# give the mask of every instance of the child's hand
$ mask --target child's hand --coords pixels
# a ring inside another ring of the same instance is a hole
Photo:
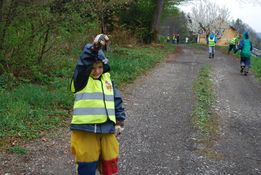
[[[118,136],[123,132],[124,128],[124,122],[122,121],[117,121],[115,127],[115,136],[117,137]]]
[[[115,136],[117,137],[123,132],[124,128],[124,127],[119,126],[121,125],[116,125],[115,128]]]

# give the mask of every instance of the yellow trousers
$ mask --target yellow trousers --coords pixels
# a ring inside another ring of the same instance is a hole
[[[98,165],[102,175],[114,175],[118,173],[118,162],[119,148],[119,144],[114,134],[99,134],[91,133],[80,131],[72,131],[71,136],[71,149],[72,153],[75,157],[77,165],[77,175],[95,175]]]

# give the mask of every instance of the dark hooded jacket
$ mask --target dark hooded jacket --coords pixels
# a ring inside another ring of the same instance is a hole
[[[104,69],[104,73],[109,71],[110,69],[109,65],[107,64],[108,60],[105,56],[104,52],[101,49],[97,51],[93,49],[93,44],[86,44],[83,50],[83,51],[77,61],[76,65],[72,79],[70,87],[72,92],[75,93],[81,90],[86,86],[88,79],[89,76],[91,72],[93,64],[98,60],[99,60],[103,61]]]

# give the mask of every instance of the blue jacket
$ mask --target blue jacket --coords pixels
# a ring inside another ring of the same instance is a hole
[[[71,91],[75,93],[75,92],[79,91],[85,87],[87,83],[88,79],[88,77],[90,74],[92,67],[93,63],[97,60],[107,60],[104,53],[101,49],[97,51],[93,49],[93,44],[86,44],[80,56],[77,61],[77,62],[72,79],[74,82],[74,89],[73,91],[71,87]],[[110,68],[108,64],[104,64],[104,73],[109,71],[110,69]],[[71,84],[72,86],[72,82],[71,80]]]
[[[78,60],[76,66],[72,79],[74,83],[74,89],[75,89],[74,93],[81,90],[86,86],[88,82],[88,78],[90,74],[93,64],[97,59],[102,60],[107,59],[104,54],[102,50],[96,51],[92,50],[93,45],[91,44],[87,44]],[[100,124],[71,124],[70,129],[73,130],[77,130],[95,133],[114,133],[115,129],[115,125],[112,121],[108,120],[104,123]],[[117,88],[116,89],[113,82],[114,97],[116,122],[117,121],[124,121],[126,117],[124,110],[122,106],[123,101]],[[109,71],[110,69],[108,64],[104,64],[104,73]],[[96,80],[99,81],[101,80]]]

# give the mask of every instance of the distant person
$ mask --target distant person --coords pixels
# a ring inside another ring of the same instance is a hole
[[[179,34],[177,34],[176,37],[176,43],[179,44],[180,38]]]
[[[236,48],[238,44],[240,37],[238,36],[236,37],[235,37],[229,40],[229,43],[228,54],[230,54],[230,52],[232,49],[235,54],[237,48]]]
[[[240,55],[241,58],[240,63],[241,70],[239,71],[242,73],[246,76],[248,74],[250,67],[250,61],[251,53],[253,49],[252,44],[251,40],[250,42],[249,34],[248,32],[244,32],[243,35],[243,39],[241,39],[238,47],[238,50],[241,50]]]
[[[215,52],[215,47],[217,40],[217,39],[214,33],[211,33],[208,37],[207,41],[209,49],[209,58],[214,58]]]
[[[94,38],[93,43],[87,44],[77,62],[71,84],[71,91],[75,94],[75,98],[73,110],[73,114],[70,128],[71,130],[71,150],[77,164],[76,168],[77,172],[76,175],[95,175],[97,167],[99,169],[102,175],[107,175],[118,174],[119,143],[116,137],[122,132],[124,124],[125,116],[124,108],[122,108],[122,100],[110,77],[108,61],[102,50],[106,48],[109,41],[108,35],[100,34]]]
[[[176,42],[176,37],[174,33],[172,36],[172,44],[175,44]]]
[[[170,35],[168,34],[166,38],[167,43],[170,43]]]
[[[187,36],[185,39],[185,43],[188,44],[189,38]]]

